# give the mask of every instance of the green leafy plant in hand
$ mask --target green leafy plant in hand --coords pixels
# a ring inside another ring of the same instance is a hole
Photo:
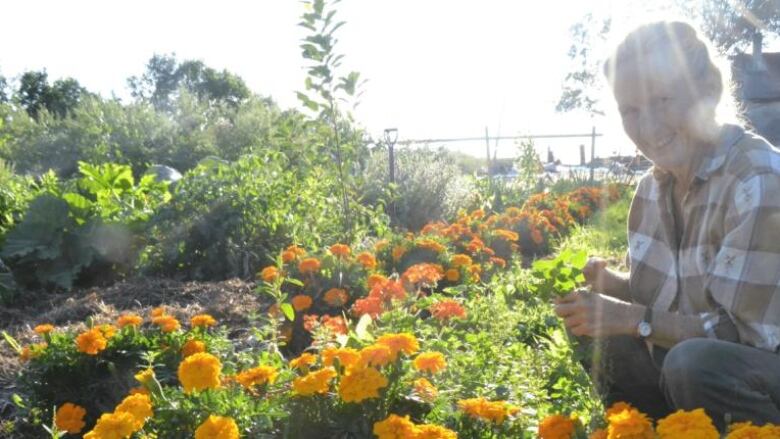
[[[585,280],[582,271],[587,261],[587,253],[584,251],[574,251],[569,249],[565,249],[558,254],[554,259],[542,259],[535,261],[532,265],[532,276],[534,280],[530,287],[531,291],[544,300],[557,296],[562,296],[571,292],[581,283]]]

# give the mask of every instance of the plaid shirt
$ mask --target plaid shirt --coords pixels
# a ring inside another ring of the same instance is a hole
[[[628,224],[629,240],[630,291],[633,301],[661,310],[699,316],[707,336],[738,342],[776,352],[780,344],[780,151],[762,139],[734,125],[725,125],[718,146],[702,162],[682,203],[681,215],[683,224],[678,230],[673,217],[671,176],[655,168],[641,179],[630,208]]]

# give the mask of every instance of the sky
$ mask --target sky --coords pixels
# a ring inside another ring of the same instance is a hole
[[[621,1],[424,0],[342,0],[337,15],[348,23],[338,31],[338,52],[345,54],[344,69],[359,71],[367,81],[354,116],[373,138],[381,138],[384,128],[398,128],[400,139],[471,137],[484,136],[486,127],[491,135],[562,134],[590,133],[593,127],[605,136],[596,140],[596,155],[603,156],[618,152],[633,154],[635,149],[622,133],[617,115],[609,108],[605,117],[594,120],[582,113],[561,114],[554,111],[568,69],[569,27],[589,11],[599,14],[614,13]],[[105,96],[129,97],[126,81],[131,75],[141,75],[151,55],[175,52],[178,59],[200,59],[213,68],[226,69],[240,75],[253,91],[272,98],[283,108],[299,106],[294,92],[303,88],[305,69],[298,45],[305,31],[296,25],[304,5],[294,0],[149,1],[5,0],[0,7],[3,18],[0,34],[0,74],[12,78],[27,70],[46,68],[50,78],[75,77],[82,85]],[[567,163],[579,160],[578,144],[590,145],[590,139],[540,140],[535,144],[541,153],[549,147]],[[485,141],[444,145],[481,157],[485,155]],[[499,157],[514,156],[518,149],[512,140],[503,140],[497,145]]]

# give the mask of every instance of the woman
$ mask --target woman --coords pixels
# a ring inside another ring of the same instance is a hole
[[[724,90],[722,76],[710,57],[710,51],[691,26],[681,22],[658,22],[639,27],[625,38],[604,66],[627,134],[654,166],[639,184],[630,209],[628,221],[630,273],[620,273],[607,268],[604,259],[592,258],[584,272],[593,292],[574,292],[556,303],[556,311],[572,334],[595,338],[602,349],[593,374],[602,376],[606,402],[626,401],[657,418],[679,409],[704,408],[722,430],[729,421],[780,422],[780,246],[780,153],[763,139],[736,126],[716,123],[715,112]]]

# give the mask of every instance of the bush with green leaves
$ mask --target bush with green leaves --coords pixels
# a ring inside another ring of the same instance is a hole
[[[10,266],[18,283],[26,288],[49,287],[68,289],[75,283],[90,284],[114,279],[134,266],[137,254],[143,243],[143,225],[159,205],[166,202],[170,196],[166,183],[157,182],[152,175],[143,176],[137,183],[129,166],[110,164],[95,166],[80,161],[79,166],[80,178],[55,185],[47,182],[48,188],[31,202],[22,222],[8,233],[0,255]]]
[[[435,151],[428,149],[404,149],[395,153],[395,186],[389,184],[388,152],[380,148],[372,153],[366,164],[359,187],[364,203],[371,205],[384,204],[391,214],[396,225],[411,230],[418,230],[431,221],[453,219],[459,210],[473,207],[476,201],[474,187],[471,177],[462,175],[458,167],[443,150]],[[392,200],[395,204],[394,214],[388,209]]]

